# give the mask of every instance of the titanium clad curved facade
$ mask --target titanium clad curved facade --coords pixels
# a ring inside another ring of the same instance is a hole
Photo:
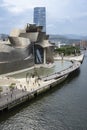
[[[9,40],[10,38],[11,45],[3,44],[0,43],[0,74],[8,73],[10,72],[19,70],[24,69],[30,67],[32,67],[34,64],[34,60],[32,46],[31,42],[28,40],[30,39],[18,37],[10,37]]]
[[[34,61],[33,63],[34,59],[32,58],[28,58],[30,59],[20,60],[13,61],[2,63],[4,62],[0,63],[0,74],[3,74],[15,71],[27,68],[32,67],[34,65]]]
[[[11,36],[13,37],[9,36],[9,39],[12,45],[13,46],[23,48],[27,47],[30,43],[31,44],[30,40],[28,38],[20,37],[15,37]]]
[[[31,42],[36,42],[38,37],[38,32],[34,32],[30,33],[22,33],[18,36],[30,39]]]
[[[21,29],[15,30],[14,29],[9,37],[9,45],[5,44],[0,44],[0,74],[2,73],[6,73],[23,69],[30,67],[32,67],[35,63],[38,64],[44,64],[51,63],[53,62],[52,51],[52,45],[49,43],[48,38],[48,34],[47,36],[45,32],[42,32],[42,26],[36,26],[36,24],[32,25],[31,24],[27,24],[26,28],[22,30]]]

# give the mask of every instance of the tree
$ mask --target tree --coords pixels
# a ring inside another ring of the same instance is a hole
[[[10,90],[13,94],[13,91],[16,85],[15,83],[11,83],[11,85],[9,87]]]
[[[54,51],[55,53],[59,53],[61,55],[63,52],[64,54],[65,55],[73,55],[80,54],[80,48],[76,46],[77,47],[75,47],[68,45],[66,46],[64,46],[60,48],[55,49]]]
[[[1,97],[1,93],[3,90],[2,86],[1,88],[0,86],[0,99]]]

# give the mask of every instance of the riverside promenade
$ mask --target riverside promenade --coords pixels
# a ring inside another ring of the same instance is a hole
[[[72,72],[80,67],[80,62],[74,61],[73,60],[73,65],[71,66],[67,69],[63,70],[59,72],[57,72],[53,74],[43,77],[43,80],[46,81],[47,79],[47,81],[52,79],[55,78],[53,79],[59,78],[65,75],[68,75]]]
[[[20,86],[15,87],[12,93],[11,91],[8,92],[6,91],[5,93],[1,95],[0,100],[0,111],[8,110],[26,101],[36,97],[38,95],[48,90],[52,87],[53,87],[64,80],[66,80],[64,79],[68,76],[66,75],[67,76],[63,76],[57,79],[58,80],[54,79],[53,79],[49,81],[43,82],[45,81],[39,80],[36,82],[35,80],[37,79],[35,78],[32,79],[34,80],[29,83],[30,84],[26,83],[26,86],[24,85],[26,81],[24,80],[26,79],[22,79],[22,82],[20,82]]]
[[[66,69],[44,77],[39,78],[37,77],[29,77],[20,79],[16,79],[9,77],[10,78],[6,77],[0,77],[0,86],[2,86],[4,91],[4,92],[1,93],[0,102],[0,111],[2,111],[10,109],[26,101],[36,97],[38,95],[50,89],[56,85],[62,82],[66,79],[69,74],[76,70],[80,67],[80,62],[74,61],[70,67]],[[15,83],[15,86],[13,91],[10,91],[9,86],[13,83]]]
[[[82,62],[84,58],[84,54],[80,54],[82,55],[74,56],[66,56],[60,57],[62,56],[57,55],[53,58],[56,60],[62,60],[62,58],[65,60],[71,61],[75,61]]]

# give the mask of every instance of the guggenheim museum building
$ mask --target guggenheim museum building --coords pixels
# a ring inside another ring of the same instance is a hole
[[[52,63],[54,62],[53,57],[53,47],[51,43],[49,41],[49,37],[46,33],[42,31],[43,27],[42,26],[38,26],[35,24],[27,24],[25,28],[23,29],[13,29],[8,37],[8,41],[0,42],[0,74],[7,73],[23,69],[31,67],[35,65],[36,64],[47,64]]]

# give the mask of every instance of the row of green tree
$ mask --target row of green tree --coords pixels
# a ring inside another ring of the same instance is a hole
[[[71,46],[64,46],[60,48],[56,48],[54,51],[54,52],[59,54],[62,55],[60,54],[69,55],[79,55],[80,53],[80,48],[79,47]]]

